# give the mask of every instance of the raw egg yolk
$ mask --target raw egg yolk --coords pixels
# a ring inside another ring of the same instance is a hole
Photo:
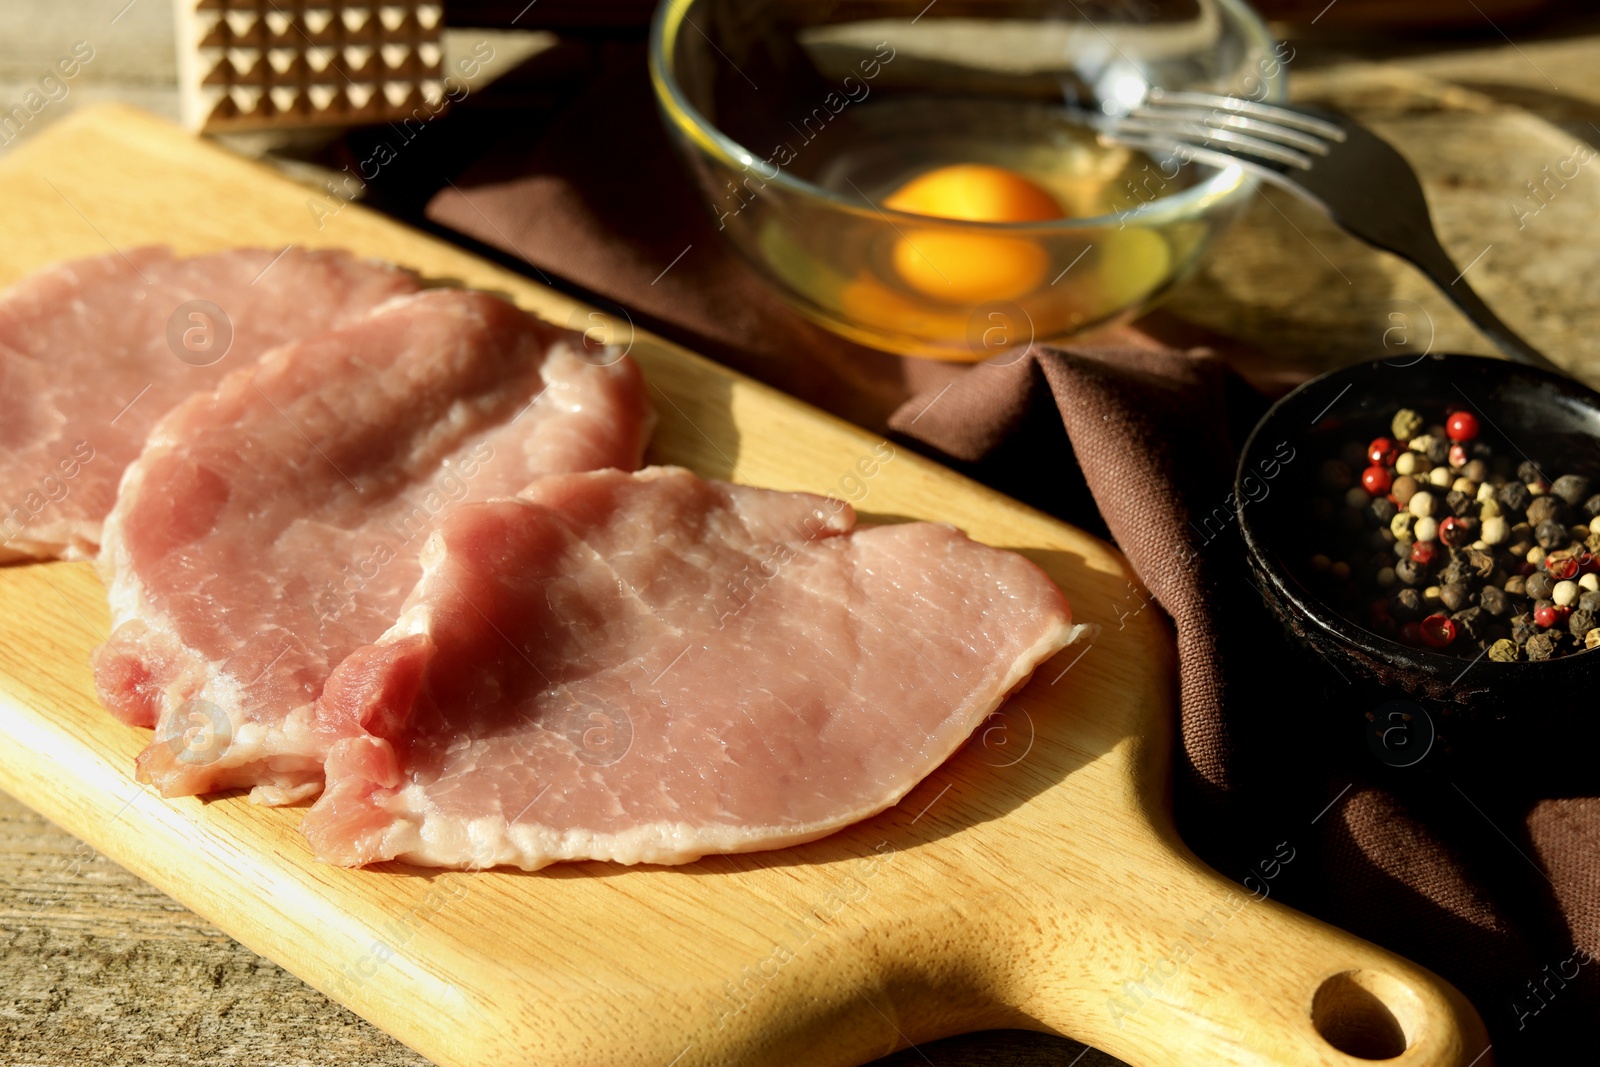
[[[898,275],[917,292],[949,303],[969,304],[1018,298],[1037,288],[1048,269],[1050,259],[1044,249],[1029,238],[982,234],[942,228],[914,230],[897,237],[891,258]],[[1032,181],[1004,168],[977,163],[940,167],[908,181],[884,201],[887,207],[900,211],[962,221],[991,222],[1039,221],[1063,217],[1064,213],[1053,195]]]
[[[895,210],[957,220],[996,222],[1040,221],[1062,217],[1064,213],[1056,200],[1049,192],[1030,180],[1004,168],[979,164],[961,164],[941,167],[918,176],[902,186],[885,200],[885,205]]]

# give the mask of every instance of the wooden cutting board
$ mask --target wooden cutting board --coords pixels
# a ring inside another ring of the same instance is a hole
[[[650,459],[757,485],[845,495],[868,517],[952,521],[981,541],[1021,551],[1048,570],[1095,632],[1051,662],[957,754],[890,812],[809,846],[659,869],[576,863],[533,874],[439,872],[394,865],[354,872],[315,863],[297,830],[299,811],[256,807],[240,797],[165,800],[131,780],[133,760],[149,733],[117,724],[97,704],[87,658],[108,631],[102,587],[87,564],[0,568],[0,786],[247,944],[442,1065],[544,1065],[855,1064],[923,1040],[974,1029],[1021,1026],[1066,1033],[1135,1064],[1358,1064],[1332,1044],[1406,1065],[1490,1064],[1482,1023],[1456,991],[1420,967],[1261,897],[1296,843],[1265,842],[1254,894],[1203,866],[1173,833],[1168,787],[1174,726],[1174,652],[1171,634],[1114,549],[902,450],[874,465],[878,439],[641,331],[632,342],[662,416]],[[6,238],[0,245],[0,284],[53,261],[163,241],[188,254],[237,245],[338,245],[509,296],[546,319],[589,326],[588,310],[555,292],[354,206],[331,200],[129,108],[81,110],[0,162]]]

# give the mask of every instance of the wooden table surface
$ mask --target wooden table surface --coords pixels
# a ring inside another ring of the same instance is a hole
[[[0,793],[0,1065],[68,1065],[423,1065],[423,1059]],[[1586,170],[1532,217],[1524,186],[1580,142],[1600,146],[1600,27],[1590,15],[1560,34],[1507,41],[1496,35],[1444,45],[1296,42],[1296,95],[1336,102],[1357,112],[1399,145],[1423,174],[1445,244],[1463,263],[1484,250],[1471,279],[1503,316],[1576,374],[1600,385],[1600,307],[1590,296],[1599,259],[1590,242],[1600,220],[1600,171]],[[1442,350],[1488,351],[1463,320],[1407,268],[1356,243],[1286,195],[1271,194],[1224,239],[1210,263],[1170,304],[1175,312],[1266,348],[1278,361],[1261,365],[1259,375],[1334,364],[1389,340]],[[168,115],[176,111],[168,4],[162,0],[27,0],[0,5],[0,103],[8,108],[75,39],[92,40],[97,58],[47,117],[57,117],[81,102],[115,96]],[[995,1032],[927,1044],[880,1061],[880,1067],[983,1065],[987,1067],[1105,1067],[1117,1061],[1068,1040],[1018,1032]]]

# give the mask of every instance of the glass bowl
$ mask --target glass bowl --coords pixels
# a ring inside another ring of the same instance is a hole
[[[1240,213],[1254,185],[1243,171],[1149,156],[1101,139],[1092,123],[1138,105],[1152,87],[1230,93],[1270,103],[1285,99],[1284,66],[1292,56],[1241,0],[1083,0],[806,3],[794,0],[663,0],[652,24],[649,73],[668,128],[695,175],[720,232],[803,314],[853,341],[907,355],[977,361],[1013,345],[1055,339],[1138,314],[1194,269],[1211,241]],[[1066,217],[1024,222],[959,221],[896,210],[885,203],[904,183],[937,168],[961,163],[1001,167],[1049,193]]]

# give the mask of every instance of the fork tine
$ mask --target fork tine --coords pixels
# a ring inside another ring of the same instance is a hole
[[[1171,106],[1222,110],[1265,120],[1313,134],[1335,142],[1343,142],[1346,138],[1345,130],[1336,124],[1289,108],[1263,104],[1239,97],[1189,91],[1175,91],[1151,88],[1146,100],[1146,106],[1155,107]]]
[[[1136,136],[1117,137],[1116,143],[1152,153],[1171,151],[1181,151],[1186,162],[1199,162],[1223,169],[1233,166],[1240,166],[1250,172],[1279,183],[1301,195],[1306,195],[1281,169],[1264,161],[1237,156],[1221,150],[1205,148],[1167,138],[1157,137],[1142,137]]]
[[[1196,108],[1140,106],[1128,113],[1128,117],[1156,121],[1191,122],[1208,129],[1230,129],[1280,143],[1317,155],[1328,155],[1330,150],[1327,142],[1315,136],[1258,119],[1236,114],[1221,115],[1214,109],[1209,111]]]
[[[1136,118],[1112,119],[1103,127],[1119,140],[1128,134],[1154,138],[1195,149],[1219,142],[1233,147],[1233,151],[1273,161],[1301,170],[1309,170],[1313,163],[1312,158],[1294,149],[1246,134],[1194,124],[1173,123]]]

